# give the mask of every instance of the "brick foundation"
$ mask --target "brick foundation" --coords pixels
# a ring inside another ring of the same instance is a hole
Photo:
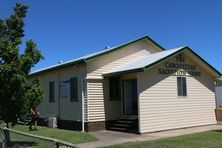
[[[82,122],[81,121],[77,121],[63,120],[58,120],[58,128],[64,129],[73,130],[81,131],[82,129]]]
[[[105,130],[106,129],[105,126],[105,121],[98,121],[96,122],[89,122],[85,123],[86,127],[85,125],[86,128],[84,129],[88,132],[96,131]]]
[[[63,120],[61,120],[57,119],[57,124],[58,128],[63,129],[74,130],[81,131],[82,129],[82,122],[80,121]],[[104,130],[106,129],[106,122],[104,121],[99,121],[95,122],[85,122],[85,131],[88,132]],[[43,126],[48,126],[48,122],[47,119],[42,118],[38,118],[38,125]]]

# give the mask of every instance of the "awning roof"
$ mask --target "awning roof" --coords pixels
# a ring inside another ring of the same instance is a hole
[[[135,60],[127,64],[114,69],[111,71],[107,73],[103,74],[103,76],[112,76],[129,73],[134,72],[139,72],[144,71],[149,68],[156,65],[169,58],[170,58],[175,55],[185,51],[186,50],[190,51],[191,53],[206,65],[212,70],[218,74],[219,75],[221,75],[222,74],[218,71],[204,60],[188,47],[186,46],[187,47],[183,47],[167,50],[152,54],[146,55]]]

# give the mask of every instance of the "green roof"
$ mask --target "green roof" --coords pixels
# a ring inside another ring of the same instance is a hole
[[[149,37],[148,36],[144,36],[142,37],[137,39],[123,44],[115,47],[110,48],[106,50],[104,50],[100,52],[95,53],[95,54],[90,56],[85,59],[87,61],[88,61],[102,55],[112,52],[119,49],[127,46],[134,43],[142,40],[147,40],[152,42],[150,43],[152,43],[158,47],[159,49],[164,50],[166,49],[164,48],[156,42]]]
[[[208,67],[219,75],[221,75],[221,73],[208,63],[202,58],[198,55],[190,48],[187,46],[183,47],[173,49],[160,52],[144,56],[137,59],[115,69],[114,69],[108,73],[102,75],[107,76],[111,76],[124,74],[129,73],[145,71],[149,68],[155,66],[163,61],[168,59],[182,52],[187,51],[191,52],[191,53],[199,59],[201,59],[199,60],[208,66]]]
[[[148,36],[144,36],[142,37],[137,39],[114,47],[94,53],[88,55],[75,59],[65,62],[57,64],[41,69],[38,70],[30,73],[29,76],[31,76],[44,72],[46,72],[54,70],[61,68],[63,68],[71,65],[76,64],[86,63],[88,61],[98,57],[109,53],[115,51],[119,49],[127,46],[136,42],[143,40],[147,40],[149,41],[158,47],[159,49],[164,50],[166,49],[164,48],[149,37]]]

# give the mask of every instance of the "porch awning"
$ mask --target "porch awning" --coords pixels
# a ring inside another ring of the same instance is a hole
[[[183,52],[187,51],[190,53],[202,63],[205,67],[209,68],[217,78],[221,76],[221,73],[214,68],[214,67],[209,64],[192,50],[189,47],[185,46],[186,47],[181,47],[173,49],[167,50],[152,54],[146,55],[135,60],[129,63],[119,67],[107,73],[103,74],[103,76],[112,76],[124,74],[135,72],[141,72],[146,70],[151,67],[155,66],[168,59],[169,59],[174,56]]]

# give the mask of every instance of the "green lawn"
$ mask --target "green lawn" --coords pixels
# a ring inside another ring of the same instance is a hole
[[[117,145],[109,146],[109,148],[222,148],[222,130],[214,130],[216,131],[211,131],[193,134],[175,137],[162,139],[158,140],[149,141],[139,142],[130,142],[122,144]]]
[[[35,130],[29,131],[29,130],[28,126],[21,125],[17,125],[13,128],[12,126],[11,129],[12,129],[23,132],[36,135],[53,138],[57,139],[71,143],[77,144],[78,143],[88,142],[97,140],[95,137],[87,133],[77,131],[65,130],[59,129],[55,129],[44,127],[38,127],[37,130]],[[11,139],[12,141],[16,141],[20,143],[24,143],[27,147],[52,147],[53,143],[42,140],[36,139],[38,138],[33,138],[25,136],[19,135],[20,134],[11,133]],[[0,142],[2,141],[2,137],[0,135]]]

